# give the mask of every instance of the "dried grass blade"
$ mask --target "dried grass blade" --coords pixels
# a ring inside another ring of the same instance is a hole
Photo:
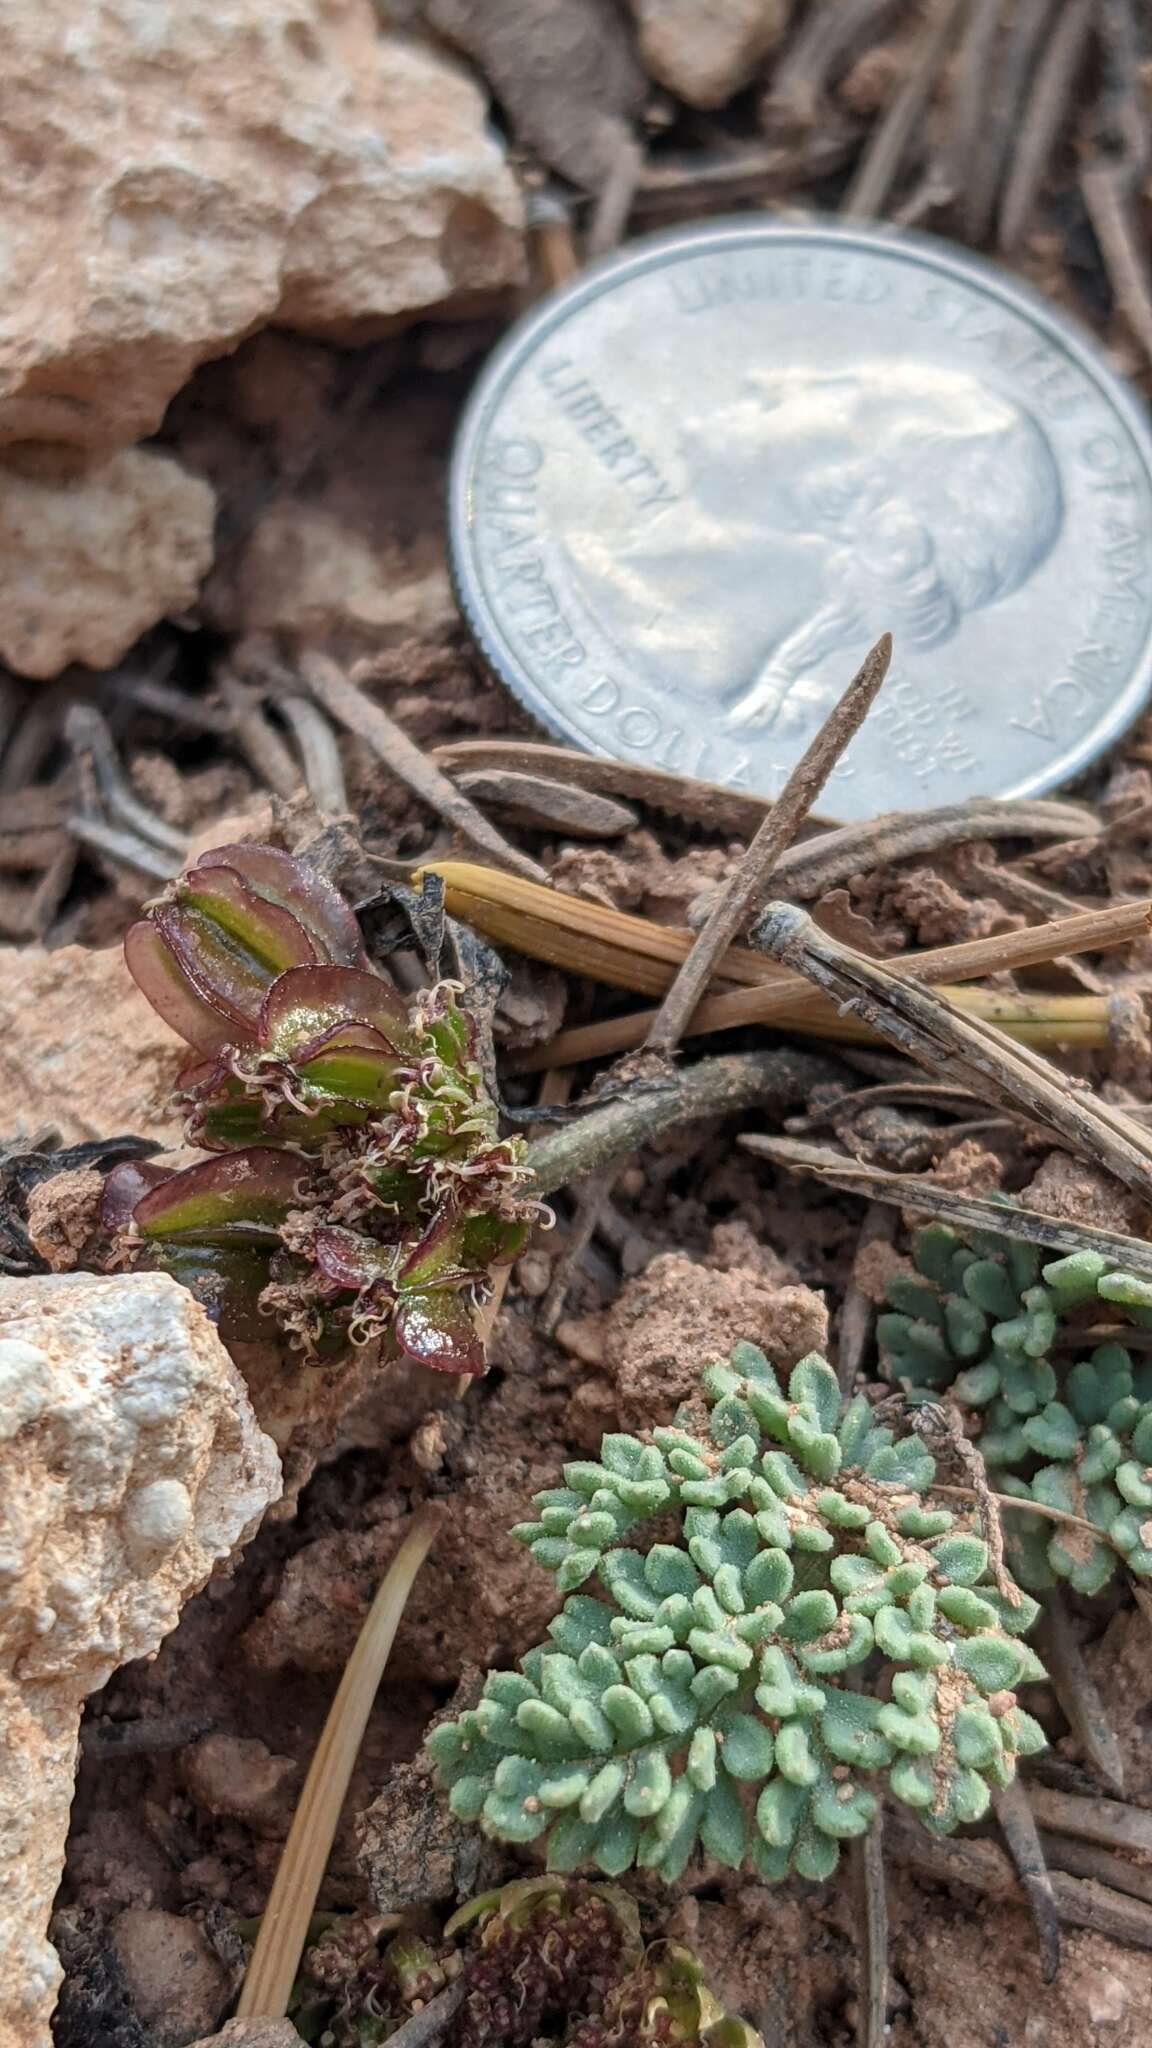
[[[806,899],[851,876],[879,865],[983,837],[1056,840],[1099,836],[1100,822],[1089,808],[1066,801],[975,798],[925,811],[893,812],[876,819],[837,827],[810,813],[803,841],[782,853],[776,873],[791,894]],[[593,756],[550,744],[512,739],[481,739],[444,744],[428,756],[444,772],[490,768],[538,774],[582,788],[633,800],[714,833],[750,839],[773,807],[771,800],[650,766]],[[808,827],[823,826],[808,837]]]
[[[893,642],[887,632],[875,644],[788,777],[779,799],[763,822],[681,964],[645,1039],[648,1049],[667,1054],[675,1049],[721,958],[752,912],[763,900],[783,854],[792,843],[834,767],[865,720],[889,669]]]
[[[471,843],[483,849],[491,860],[517,874],[540,881],[546,878],[538,864],[516,850],[401,728],[380,705],[371,699],[328,657],[314,650],[300,655],[299,670],[312,695],[337,723],[367,742],[384,766]],[[371,675],[371,664],[358,668],[357,675]]]
[[[832,1187],[946,1221],[961,1230],[975,1229],[1042,1246],[1061,1256],[1084,1249],[1097,1250],[1117,1268],[1152,1278],[1152,1246],[1143,1240],[1078,1222],[1069,1223],[1017,1205],[952,1191],[923,1176],[888,1173],[826,1147],[761,1133],[745,1133],[737,1141],[745,1149],[794,1170],[810,1173]]]
[[[691,933],[468,862],[434,860],[415,872],[413,881],[430,872],[443,879],[448,912],[495,941],[569,971],[640,993],[663,993],[694,943]],[[1147,935],[1152,924],[1152,901],[1141,901],[1083,913],[1009,933],[897,957],[886,964],[889,974],[930,982],[964,981],[1131,942]],[[747,947],[730,946],[717,961],[714,979],[757,991],[756,996],[721,999],[732,1007],[709,1011],[707,997],[694,1014],[693,1029],[704,1030],[797,1017],[812,1008],[812,992],[805,980]]]
[[[1077,1151],[1103,1165],[1146,1198],[1152,1198],[1152,1138],[1116,1107],[1074,1087],[1040,1056],[1011,1041],[993,1025],[962,1012],[919,983],[903,979],[819,931],[810,918],[789,904],[774,904],[760,922],[755,936],[771,956],[801,971],[841,1004],[848,1004],[892,1044],[943,1079],[954,1081],[993,1103],[1022,1108],[1038,1123],[1056,1131]]]
[[[262,1920],[236,2010],[238,2018],[282,2018],[287,2007],[341,1809],[374,1700],[411,1587],[448,1513],[441,1503],[427,1503],[419,1509],[384,1578],[346,1666],[309,1769]]]

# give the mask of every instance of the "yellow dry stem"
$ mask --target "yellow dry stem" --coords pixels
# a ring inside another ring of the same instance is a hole
[[[469,862],[444,861],[420,870],[443,879],[448,913],[498,943],[571,973],[649,996],[662,996],[691,947],[693,934]],[[1097,1045],[1107,1040],[1107,999],[1092,995],[1024,994],[958,987],[953,983],[1009,968],[1130,941],[1148,930],[1149,904],[1137,903],[1068,918],[987,939],[894,958],[885,963],[890,972],[938,984],[954,1003],[1030,1044]],[[824,1038],[870,1042],[875,1036],[856,1016],[842,1012],[801,977],[745,947],[732,947],[720,958],[714,992],[699,1004],[689,1027],[694,1034],[756,1023],[806,1030]],[[522,1065],[540,1066],[604,1056],[640,1043],[651,1017],[646,1011],[567,1031]]]

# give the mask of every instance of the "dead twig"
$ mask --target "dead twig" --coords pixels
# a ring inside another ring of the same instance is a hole
[[[846,1401],[850,1398],[870,1344],[876,1316],[876,1306],[871,1297],[851,1279],[843,1296],[838,1325],[837,1377],[841,1395]],[[873,1244],[893,1242],[897,1220],[891,1209],[874,1201],[866,1210],[857,1242],[857,1256]]]
[[[1061,1958],[1060,1915],[1044,1856],[1028,1791],[1019,1777],[1015,1777],[1009,1784],[993,1792],[993,1806],[1028,1900],[1039,1939],[1041,1974],[1044,1983],[1051,1984],[1058,1974]]]
[[[75,840],[103,854],[116,863],[134,870],[155,880],[172,880],[180,871],[182,858],[167,853],[133,833],[111,826],[99,819],[81,814],[73,814],[67,820],[67,829]]]
[[[115,688],[117,696],[170,720],[179,727],[224,738],[231,736],[234,730],[233,716],[225,709],[207,702],[154,677],[129,675],[116,677]]]
[[[1100,0],[1099,14],[1103,55],[1103,82],[1094,120],[1098,154],[1081,169],[1081,188],[1117,306],[1147,355],[1152,361],[1152,279],[1146,259],[1146,243],[1140,215],[1141,191],[1151,146],[1139,82],[1141,50],[1135,10],[1130,0]]]
[[[259,692],[228,672],[220,677],[220,692],[232,718],[231,733],[259,780],[276,795],[286,800],[295,796],[302,786],[302,774],[283,739],[268,719],[261,705]]]
[[[839,171],[856,153],[859,138],[855,127],[844,123],[799,136],[787,145],[751,144],[667,154],[646,163],[633,198],[632,218],[674,217],[751,199],[763,203]]]
[[[1100,1798],[1086,1798],[1056,1790],[1033,1781],[1031,1788],[1033,1811],[1039,1824],[1047,1828],[1115,1850],[1126,1850],[1152,1857],[1152,1812],[1117,1801]]]
[[[538,1314],[539,1325],[545,1335],[552,1336],[563,1314],[567,1295],[592,1238],[599,1226],[604,1208],[610,1197],[619,1169],[618,1161],[593,1174],[577,1186],[575,1212],[569,1230],[568,1242],[555,1264],[548,1290]]]
[[[881,35],[893,17],[901,11],[902,0],[816,0],[775,72],[772,85],[762,107],[762,123],[767,131],[809,127],[816,122],[831,84],[856,54]]]
[[[999,1512],[1018,1512],[1029,1513],[1054,1523],[1075,1528],[1091,1534],[1097,1542],[1109,1544],[1110,1539],[1106,1531],[1079,1515],[1024,1497],[990,1493],[987,1497],[995,1502]],[[942,1495],[977,1500],[976,1488],[970,1486],[959,1486],[934,1482],[931,1490]]]
[[[142,839],[182,860],[186,844],[186,836],[147,807],[132,790],[122,767],[111,731],[102,713],[94,704],[77,701],[69,706],[65,719],[65,736],[74,757],[84,757],[90,763],[97,791],[111,816]]]
[[[884,1860],[884,1808],[879,1805],[874,1819],[865,1836],[851,1844],[852,1869],[859,1906],[859,1922],[861,1933],[861,2014],[857,2032],[858,2048],[884,2048],[887,2034],[888,1962],[889,1926]]]
[[[131,1756],[168,1753],[184,1748],[214,1730],[217,1724],[213,1717],[201,1715],[168,1715],[160,1714],[120,1720],[103,1717],[84,1724],[81,1730],[81,1744],[85,1759],[103,1762]]]
[[[571,972],[641,992],[663,993],[693,945],[692,934],[466,862],[434,861],[416,872],[437,874],[444,883],[449,913],[495,941]],[[1129,942],[1148,933],[1152,905],[1140,901],[953,946],[904,955],[886,964],[890,973],[927,982],[962,981]],[[771,1021],[865,1038],[858,1020],[844,1019],[803,981],[745,947],[729,947],[715,966],[716,978],[755,986],[701,1001],[689,1022],[691,1034]],[[1034,1025],[1037,1035],[1069,1043],[1091,1029],[1093,1042],[1101,1042],[1106,1012],[1099,999],[1006,996],[982,990],[963,997],[952,990],[953,999],[1007,1024]],[[574,1061],[626,1049],[641,1042],[650,1013],[635,1013],[566,1032],[522,1063],[525,1071],[559,1062],[561,1044]]]
[[[568,197],[559,186],[549,185],[530,188],[526,196],[526,227],[533,286],[527,295],[529,300],[540,297],[564,284],[578,272],[580,265],[573,233],[573,207]]]
[[[889,1839],[895,1842],[901,1862],[930,1880],[942,1884],[964,1883],[988,1898],[1010,1899],[1017,1889],[1009,1859],[992,1841],[936,1837],[907,1815],[893,1809],[888,1815]],[[1049,1874],[1051,1894],[1058,1917],[1064,1924],[1089,1928],[1122,1942],[1152,1950],[1152,1911],[1138,1899],[1102,1884],[1074,1877],[1055,1868]]]
[[[872,649],[791,774],[775,804],[748,847],[734,875],[688,951],[644,1040],[648,1050],[668,1055],[676,1048],[717,964],[753,910],[760,904],[784,851],[791,844],[841,756],[865,720],[888,671],[892,652],[891,634],[884,634]]]
[[[988,80],[1004,0],[973,0],[957,53],[954,79],[949,97],[946,139],[932,180],[941,194],[941,203],[948,203],[966,187],[979,140],[987,104]]]
[[[1046,1593],[1042,1606],[1039,1628],[1043,1659],[1065,1718],[1096,1775],[1109,1789],[1122,1796],[1124,1789],[1124,1765],[1119,1743],[1109,1721],[1101,1695],[1087,1667],[1062,1587],[1056,1586]]]
[[[630,134],[622,133],[617,138],[608,172],[595,196],[586,236],[586,249],[589,260],[604,255],[617,247],[622,239],[631,211],[636,190],[643,172],[645,157],[642,147]]]
[[[1080,173],[1081,190],[1118,308],[1147,356],[1152,360],[1152,280],[1144,257],[1142,231],[1136,216],[1131,174],[1126,164],[1099,162],[1085,166]]]
[[[535,1177],[535,1192],[545,1196],[572,1181],[579,1181],[627,1156],[682,1123],[729,1115],[756,1104],[778,1113],[805,1099],[815,1085],[840,1078],[840,1071],[831,1061],[786,1047],[768,1052],[715,1057],[684,1070],[668,1072],[658,1086],[635,1088],[611,1101],[590,1108],[585,1116],[530,1143],[527,1159]]]
[[[1066,820],[1065,833],[1099,836],[1100,824],[1094,814],[1074,805],[1043,799],[1029,800],[973,799],[924,812],[894,813],[872,820],[839,827],[792,849],[779,863],[776,879],[792,898],[811,900],[852,877],[903,860],[974,839],[1012,837],[1060,839],[1060,816]]]
[[[1112,1891],[1104,1885],[1070,1876],[1063,1872],[1052,1872],[1050,1878],[1051,1889],[1059,1918],[1067,1924],[1100,1932],[1115,1941],[1152,1950],[1152,1910],[1135,1899]]]
[[[1046,1248],[1059,1257],[1084,1249],[1097,1250],[1117,1268],[1152,1278],[1152,1247],[1144,1240],[1081,1223],[1069,1223],[1017,1205],[947,1189],[923,1175],[890,1173],[825,1147],[763,1133],[743,1133],[737,1141],[743,1148],[798,1171],[810,1173],[830,1186],[917,1213],[940,1218],[957,1229],[986,1231]]]
[[[1041,1830],[1041,1841],[1047,1863],[1051,1871],[1063,1871],[1075,1877],[1091,1879],[1152,1905],[1152,1871],[1146,1866],[1132,1862],[1118,1853]]]
[[[942,0],[927,21],[905,82],[875,129],[840,209],[848,218],[876,218],[883,213],[906,150],[928,104],[955,31],[971,0]]]
[[[443,879],[450,913],[474,924],[489,937],[569,970],[640,992],[666,991],[693,946],[692,933],[469,862],[434,860],[417,869],[415,879],[428,872]],[[1104,950],[1146,937],[1152,929],[1152,900],[1141,899],[1082,912],[1013,931],[894,957],[883,963],[887,972],[925,982],[965,981],[1042,964],[1066,956]],[[714,965],[715,980],[771,988],[776,997],[811,995],[801,976],[787,972],[748,947],[730,946]],[[765,1021],[759,1012],[744,1021]]]
[[[33,698],[17,708],[14,720],[9,726],[0,769],[0,794],[21,792],[35,783],[58,742],[62,723],[68,704],[73,701],[73,694],[64,683],[45,685]]]
[[[1052,0],[1019,0],[1009,22],[1004,43],[991,70],[990,91],[984,107],[980,133],[980,146],[971,163],[968,179],[961,196],[961,215],[965,239],[978,246],[987,239],[995,213],[998,192],[1036,52],[1040,48],[1051,17]]]
[[[778,881],[794,896],[808,901],[853,876],[896,861],[981,838],[1023,838],[1055,841],[1100,836],[1098,817],[1084,806],[1050,799],[1016,800],[976,798],[922,812],[891,812],[876,819],[814,831],[782,853],[776,868]],[[537,774],[578,787],[628,798],[719,835],[751,838],[773,809],[772,801],[656,767],[598,758],[552,744],[509,738],[460,741],[436,747],[430,758],[448,773],[490,767]],[[812,811],[806,825],[814,829],[821,821]]]
[[[1066,0],[1052,33],[1047,40],[1032,84],[1001,201],[998,226],[998,245],[1006,255],[1018,247],[1027,229],[1061,124],[1064,120],[1086,47],[1097,0]]]
[[[394,2031],[388,2034],[389,2048],[430,2048],[442,2038],[455,2014],[467,1996],[467,1987],[462,1978],[458,1978],[445,1987]]]
[[[915,1408],[911,1419],[918,1435],[932,1440],[932,1449],[938,1461],[942,1454],[948,1463],[967,1474],[968,1489],[975,1498],[977,1518],[988,1552],[989,1572],[998,1592],[1011,1606],[1018,1607],[1022,1604],[1022,1595],[1009,1574],[1005,1562],[1003,1532],[996,1494],[991,1490],[981,1453],[964,1433],[963,1420],[958,1408],[951,1402],[940,1400]]]
[[[490,805],[500,815],[532,829],[561,832],[565,835],[599,840],[618,837],[639,825],[637,811],[615,800],[547,777],[496,768],[477,768],[458,773],[455,785],[471,799]]]
[[[331,726],[316,704],[306,697],[285,691],[277,700],[279,710],[292,731],[301,759],[304,782],[321,818],[327,819],[349,815],[349,805],[340,753]]]
[[[538,882],[546,877],[539,865],[513,847],[456,786],[446,777],[380,705],[376,704],[326,656],[313,650],[300,656],[300,672],[313,696],[337,723],[362,738],[386,767],[470,843],[482,849],[498,866]],[[356,678],[371,678],[371,663],[359,666]]]
[[[489,738],[448,742],[432,750],[430,758],[448,774],[497,769],[539,776],[575,788],[632,799],[684,822],[696,824],[716,833],[750,838],[772,807],[770,800],[645,764],[595,757],[559,745],[516,738]]]
[[[1108,1008],[1105,996],[1014,995],[950,985],[948,999],[961,1008],[994,1021],[1015,1040],[1064,1048],[1078,1044],[1102,1045],[1108,1042]],[[783,1030],[802,1030],[834,1040],[867,1043],[876,1035],[856,1017],[839,1014],[828,1004],[791,986],[763,984],[704,999],[692,1015],[685,1036],[700,1036],[757,1023]],[[642,1043],[654,1011],[640,1011],[563,1030],[545,1046],[524,1055],[513,1064],[516,1072],[538,1071],[554,1064],[577,1064],[627,1051]],[[893,962],[894,971],[914,973],[917,962],[927,956],[912,956],[905,962]]]
[[[1073,1086],[1037,1054],[1007,1038],[992,1025],[967,1015],[921,984],[903,979],[818,930],[810,917],[787,904],[774,904],[760,921],[755,936],[771,956],[803,972],[842,1004],[849,1004],[886,1039],[939,1078],[956,1082],[1000,1105],[1020,1108],[1039,1125],[1058,1131],[1074,1150],[1107,1168],[1146,1199],[1152,1196],[1152,1139],[1117,1107]]]

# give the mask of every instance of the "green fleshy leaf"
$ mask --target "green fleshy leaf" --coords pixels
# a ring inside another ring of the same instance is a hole
[[[729,1868],[738,1869],[743,1863],[747,1848],[748,1826],[740,1799],[732,1785],[721,1777],[705,1798],[699,1824],[700,1839],[707,1853]]]
[[[811,1811],[812,1823],[820,1832],[836,1840],[859,1837],[866,1833],[874,1820],[878,1803],[875,1793],[849,1779],[840,1783],[826,1776],[813,1792]]]
[[[829,1753],[843,1763],[870,1770],[880,1768],[891,1760],[892,1748],[880,1725],[881,1703],[868,1695],[828,1688],[827,1703],[820,1721],[821,1738]]]
[[[722,1710],[716,1715],[715,1726],[719,1760],[727,1775],[738,1780],[752,1782],[765,1779],[772,1771],[774,1759],[774,1743],[771,1730],[758,1718],[749,1714]]]
[[[790,1375],[788,1391],[791,1401],[810,1410],[812,1422],[823,1432],[835,1431],[839,1418],[842,1402],[836,1374],[818,1354],[810,1353],[800,1360]]]
[[[809,1792],[805,1786],[776,1777],[765,1787],[758,1800],[756,1811],[757,1827],[765,1842],[772,1848],[791,1850],[809,1801]]]
[[[659,1812],[672,1791],[672,1779],[667,1759],[659,1749],[649,1749],[636,1757],[623,1796],[624,1807],[629,1814],[641,1819],[651,1819]]]

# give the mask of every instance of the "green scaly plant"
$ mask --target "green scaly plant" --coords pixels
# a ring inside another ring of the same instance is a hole
[[[819,1881],[835,1869],[841,1842],[869,1828],[883,1785],[941,1833],[983,1816],[993,1788],[1011,1781],[1018,1758],[1043,1747],[1043,1731],[1016,1701],[1016,1686],[1044,1675],[1036,1655],[1020,1640],[1039,1612],[1035,1600],[992,1582],[987,1544],[947,1510],[927,1503],[935,1462],[920,1441],[877,1426],[862,1396],[843,1409],[834,1373],[816,1354],[798,1363],[784,1390],[761,1350],[745,1343],[703,1373],[703,1397],[680,1409],[672,1427],[604,1437],[599,1460],[566,1464],[563,1485],[536,1495],[539,1518],[514,1530],[567,1597],[543,1644],[512,1670],[490,1675],[477,1705],[427,1738],[455,1814],[502,1841],[546,1840],[549,1868],[564,1871],[590,1864],[612,1878],[636,1864],[675,1880],[699,1844],[713,1859],[775,1881],[790,1871]],[[854,1690],[851,1676],[868,1666],[868,1689]]]
[[[1104,1255],[1089,1249],[1046,1262],[1041,1248],[987,1233],[960,1234],[939,1223],[918,1231],[912,1243],[913,1274],[894,1274],[888,1285],[889,1312],[878,1318],[881,1367],[913,1397],[924,1391],[945,1392],[978,1422],[977,1443],[994,1489],[1080,1518],[1101,1532],[1047,1523],[1035,1516],[1011,1515],[1008,1535],[1013,1567],[1022,1582],[1040,1592],[1062,1580],[1084,1595],[1097,1594],[1124,1562],[1138,1575],[1152,1575],[1152,1361],[1136,1359],[1121,1342],[1067,1344],[1088,1312],[1146,1327],[1152,1322],[1152,1282],[1112,1269]]]

